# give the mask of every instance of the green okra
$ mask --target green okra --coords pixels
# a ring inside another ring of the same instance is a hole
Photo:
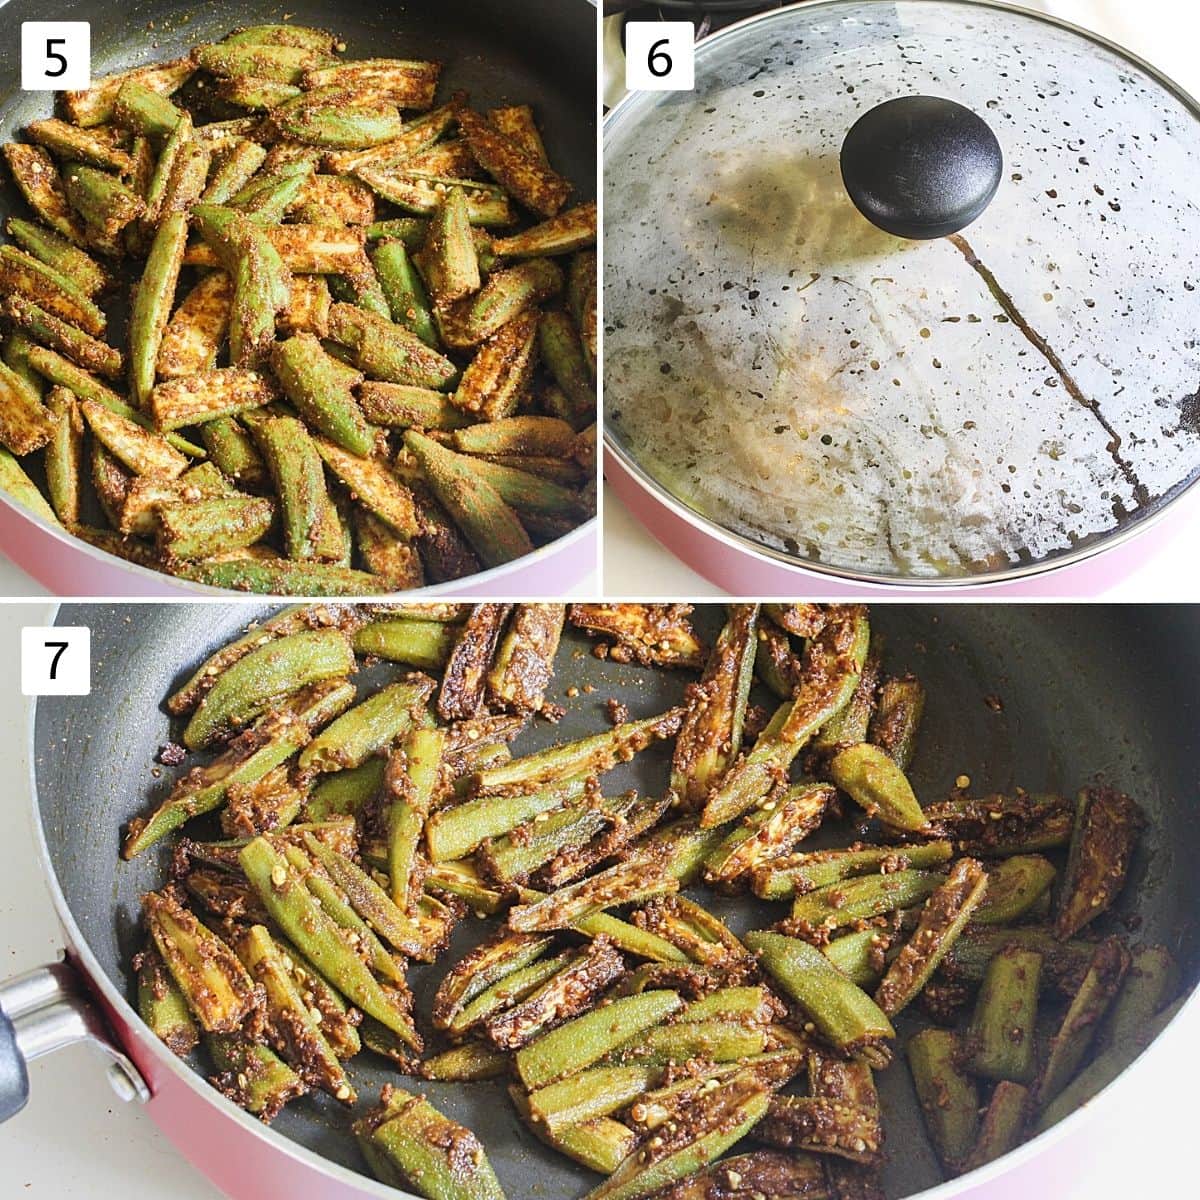
[[[150,174],[144,195],[145,208],[143,224],[130,231],[132,235],[131,244],[136,248],[144,248],[144,237],[149,228],[156,224],[177,166],[194,133],[193,123],[189,114],[185,111],[167,138]]]
[[[1032,910],[1042,898],[1047,896],[1056,876],[1056,870],[1052,863],[1040,855],[1026,855],[1004,859],[989,869],[987,893],[972,919],[976,924],[991,925],[1007,925],[1018,921]]]
[[[1038,1110],[1043,1110],[1052,1102],[1078,1072],[1091,1048],[1102,1023],[1120,989],[1131,960],[1129,952],[1117,938],[1111,936],[1096,947],[1086,974],[1050,1044],[1049,1051],[1035,1088],[1035,1099]]]
[[[655,830],[632,847],[628,855],[630,860],[644,861],[648,859],[663,862],[666,869],[678,878],[682,887],[686,888],[699,879],[704,861],[725,836],[725,828],[703,829],[697,817],[686,817]]]
[[[156,216],[158,223],[167,215],[174,213],[188,213],[194,204],[198,202],[205,188],[212,160],[212,149],[202,140],[194,138],[183,143],[171,164],[171,168]]]
[[[531,308],[520,313],[483,341],[463,373],[452,399],[459,409],[490,422],[513,417],[527,392],[537,355],[537,333],[542,317],[539,310]]]
[[[190,466],[188,458],[177,450],[167,438],[148,430],[135,420],[125,416],[92,399],[81,398],[80,405],[81,411],[95,437],[116,458],[134,474],[167,478],[175,478]]]
[[[518,1076],[531,1091],[583,1070],[597,1062],[610,1052],[649,1028],[660,1024],[684,1006],[677,992],[659,989],[617,999],[571,1020],[519,1050],[514,1059]]]
[[[566,298],[567,306],[579,330],[586,359],[594,376],[597,368],[597,343],[598,291],[597,282],[598,258],[595,250],[585,250],[573,254],[568,265],[566,288]]]
[[[30,140],[50,150],[64,161],[78,162],[127,175],[133,170],[134,162],[130,154],[121,147],[112,130],[87,130],[55,117],[29,122],[25,131]]]
[[[525,1094],[513,1084],[509,1089],[514,1105],[530,1126],[536,1136],[554,1149],[588,1169],[604,1175],[611,1174],[634,1149],[638,1141],[637,1135],[621,1122],[607,1117],[597,1118],[567,1127],[556,1133],[549,1130],[540,1122],[534,1120],[528,1115]]]
[[[8,233],[23,250],[58,274],[70,280],[90,298],[109,287],[109,275],[91,256],[64,237],[41,225],[15,217],[9,217],[6,226]]]
[[[575,921],[572,927],[575,932],[591,937],[606,937],[621,950],[629,954],[659,963],[688,963],[688,956],[666,939],[652,932],[615,917],[610,912],[595,912],[590,915]],[[520,895],[528,901],[534,900],[539,894],[525,888]]]
[[[576,880],[607,859],[625,851],[635,840],[658,825],[671,804],[672,798],[669,792],[659,797],[638,798],[631,793],[627,811],[598,837],[578,846],[564,845],[538,873],[539,882],[551,889]],[[676,874],[671,863],[664,862],[664,866],[672,876]]]
[[[445,177],[407,170],[402,162],[394,165],[369,163],[353,168],[353,174],[372,189],[376,194],[407,212],[422,217],[433,217],[449,189],[460,190],[465,197],[469,219],[472,225],[489,227],[511,225],[515,219],[515,212],[506,193],[498,186],[473,180]]]
[[[199,1042],[199,1031],[183,993],[170,974],[159,952],[151,942],[139,954],[136,960],[137,970],[137,1002],[139,1015],[151,1030],[177,1057],[186,1058]]]
[[[664,936],[693,962],[723,967],[733,963],[749,964],[750,955],[747,949],[723,922],[702,906],[680,896],[673,896],[647,906],[641,913],[639,922],[653,931]]]
[[[504,1013],[533,994],[563,969],[572,959],[568,951],[550,958],[541,958],[504,976],[465,1005],[449,1024],[448,1031],[453,1037],[473,1031],[482,1032],[487,1021]]]
[[[1024,1085],[1002,1079],[996,1086],[981,1120],[978,1137],[971,1151],[962,1164],[964,1173],[977,1169],[1001,1157],[1017,1146],[1022,1139],[1028,1112],[1029,1091]]]
[[[411,730],[419,719],[433,687],[433,679],[417,676],[405,681],[386,686],[346,712],[320,732],[303,750],[298,760],[301,772],[322,773],[357,767],[369,758],[387,749],[401,736]]]
[[[254,141],[243,138],[235,138],[228,143],[215,156],[213,169],[201,197],[204,203],[216,205],[226,205],[247,183],[262,166],[267,155],[266,149]]]
[[[348,376],[325,351],[314,335],[301,333],[276,344],[271,356],[271,364],[288,398],[308,424],[351,454],[369,458],[375,447],[376,431],[365,419],[352,392],[352,385],[362,377],[355,375]]]
[[[845,849],[825,850],[787,856],[766,864],[753,872],[753,892],[762,899],[778,900],[791,899],[854,877],[912,869],[931,869],[945,864],[953,857],[954,847],[945,839],[905,846],[869,846],[858,844]]]
[[[824,931],[834,931],[877,916],[918,905],[928,898],[945,881],[945,876],[936,871],[907,869],[884,874],[862,876],[829,884],[796,897],[792,912],[793,920]]]
[[[461,453],[471,455],[537,455],[562,458],[571,455],[576,445],[576,434],[569,424],[557,418],[534,415],[521,415],[470,425],[454,432],[453,438],[454,448]]]
[[[323,462],[305,426],[296,417],[280,416],[265,420],[255,431],[255,437],[269,472],[280,503],[285,552],[290,559],[299,560],[316,558],[329,500],[326,488]]]
[[[298,691],[307,685],[352,674],[356,667],[353,651],[347,638],[339,629],[304,631],[280,638],[254,649],[224,670],[201,701],[184,732],[183,743],[191,749],[197,749],[212,742],[225,730],[245,725],[274,702]]]
[[[525,258],[566,254],[592,246],[596,242],[597,210],[595,202],[587,202],[567,210],[526,230],[496,240],[493,247],[496,255],[503,258]]]
[[[766,1031],[764,1026],[727,1019],[701,1020],[688,1020],[684,1018],[674,1024],[662,1025],[639,1033],[626,1045],[616,1049],[605,1058],[614,1063],[637,1062],[666,1067],[700,1059],[714,1063],[737,1062],[764,1052],[766,1045]]]
[[[301,92],[294,103],[285,103],[272,113],[272,123],[282,136],[314,146],[337,150],[370,148],[393,140],[401,134],[404,124],[395,105],[387,103],[322,103],[310,101],[307,94]]]
[[[66,275],[37,258],[11,246],[0,246],[0,283],[5,295],[21,295],[63,320],[76,325],[86,333],[98,338],[104,333],[107,323],[105,314],[82,288]]]
[[[466,197],[461,188],[450,188],[430,221],[420,261],[430,291],[438,305],[447,305],[469,296],[481,288],[481,277],[472,234]]]
[[[1026,1084],[1032,1081],[1036,1070],[1036,1056],[1034,1038],[1042,959],[1038,953],[1007,946],[989,964],[977,999],[971,1026],[965,1041],[965,1065],[972,1074],[994,1080],[1005,1080]]]
[[[403,911],[412,911],[419,900],[421,881],[418,858],[425,819],[431,810],[440,781],[440,770],[446,739],[445,730],[416,726],[409,731],[402,746],[394,776],[389,766],[389,791],[392,797],[387,811],[388,871],[392,899]]]
[[[80,521],[84,444],[84,424],[76,399],[68,390],[56,387],[51,390],[46,402],[55,423],[55,431],[46,449],[44,463],[48,493],[56,516],[64,525],[73,526]]]
[[[221,270],[215,270],[203,276],[188,293],[168,321],[162,333],[158,353],[157,376],[165,380],[189,376],[216,368],[217,356],[228,329],[233,295],[233,285],[227,273]]]
[[[939,1158],[948,1171],[956,1171],[975,1146],[979,1128],[979,1099],[976,1086],[957,1066],[959,1051],[958,1038],[949,1030],[931,1028],[921,1030],[909,1039],[906,1049],[909,1066],[930,1139]]]
[[[289,83],[246,76],[236,76],[222,81],[216,90],[221,99],[237,107],[257,111],[267,111],[278,105],[302,95],[302,89]]]
[[[395,240],[402,242],[408,251],[418,250],[424,244],[428,228],[428,220],[420,217],[403,217],[373,222],[367,226],[365,233],[367,242]]]
[[[209,763],[186,774],[148,819],[131,822],[122,850],[122,856],[128,860],[192,818],[217,808],[223,801],[230,786],[255,782],[295,754],[308,740],[311,729],[316,729],[345,709],[354,699],[355,689],[347,682],[333,679],[300,690],[278,708],[266,714],[252,729],[233,741],[225,751]]]
[[[551,518],[567,518],[584,514],[589,508],[582,493],[521,469],[485,459],[477,458],[471,460],[471,469],[478,478],[492,487],[506,504],[530,523],[539,516]]]
[[[306,1084],[321,1088],[343,1103],[354,1104],[356,1096],[340,1060],[324,1034],[319,1020],[305,1002],[285,963],[285,955],[263,925],[253,925],[234,934],[235,949],[249,974],[265,991],[267,1034],[277,1052],[296,1069]]]
[[[711,883],[728,884],[745,876],[771,858],[780,856],[817,828],[836,795],[832,787],[822,784],[800,783],[786,789],[746,815],[705,859],[705,879]]]
[[[134,404],[144,410],[154,387],[159,351],[164,331],[170,316],[187,237],[188,219],[185,212],[173,212],[164,219],[156,232],[140,282],[135,292],[130,318],[130,353],[131,381]]]
[[[297,85],[301,84],[305,70],[328,66],[334,60],[324,51],[305,46],[281,44],[235,43],[225,42],[199,46],[193,56],[196,65],[221,77],[246,76]]]
[[[1125,974],[1120,991],[1115,999],[1097,1038],[1097,1048],[1104,1052],[1111,1047],[1121,1048],[1135,1044],[1142,1030],[1178,990],[1179,980],[1178,965],[1167,948],[1160,945],[1142,945],[1132,949],[1130,965]]]
[[[284,164],[272,172],[260,171],[242,186],[228,201],[228,206],[244,213],[251,221],[261,225],[279,224],[284,215],[297,200],[314,174],[316,165],[315,155]]]
[[[785,772],[801,749],[853,697],[868,652],[870,633],[865,611],[861,606],[847,605],[833,609],[824,627],[806,646],[801,680],[794,699],[781,705],[749,753],[740,756],[707,799],[701,818],[706,827],[723,824],[745,812],[765,797],[779,775]]]
[[[251,1011],[255,1001],[252,981],[233,951],[184,907],[174,892],[168,889],[162,892],[148,892],[142,898],[142,907],[148,929],[158,952],[200,1026],[207,1033],[231,1033],[237,1031]]]
[[[55,424],[39,395],[25,380],[5,364],[0,363],[0,442],[15,455],[22,457],[47,444],[54,436]]]
[[[1051,987],[1068,995],[1074,995],[1087,971],[1094,945],[1078,940],[1058,941],[1050,927],[1028,925],[1008,928],[998,927],[969,927],[952,947],[942,965],[942,972],[953,981],[971,984],[982,983],[988,962],[1008,944],[1039,952],[1043,957],[1042,984],[1045,989]]]
[[[219,1074],[212,1080],[216,1087],[241,1107],[269,1123],[290,1100],[305,1093],[307,1089],[298,1074],[265,1045],[238,1035],[209,1035],[204,1041]]]
[[[208,497],[159,504],[156,511],[157,519],[156,542],[165,563],[180,563],[207,558],[258,542],[269,530],[275,519],[275,503],[267,498],[233,495]]]
[[[330,55],[335,48],[336,38],[326,30],[292,24],[274,24],[266,23],[238,29],[221,40],[225,46],[254,45],[294,46]]]
[[[488,886],[480,877],[471,862],[460,861],[448,863],[428,864],[425,871],[425,890],[453,897],[464,902],[475,915],[495,915],[507,902],[507,897],[503,891]]]
[[[928,823],[924,833],[954,841],[959,850],[985,857],[1005,857],[1042,851],[1067,845],[1070,840],[1075,808],[1066,798],[1054,795],[1035,795],[1019,792],[1015,797],[991,796],[980,800],[954,799],[926,806],[925,813]]]
[[[522,145],[507,136],[477,113],[465,107],[460,107],[457,114],[460,131],[476,161],[499,183],[524,206],[547,218],[556,216],[573,189],[571,184],[553,171],[545,159],[526,151]]]
[[[63,94],[62,101],[66,115],[73,123],[88,128],[103,124],[111,119],[113,106],[120,89],[128,80],[134,79],[164,96],[173,93],[193,74],[195,67],[190,54],[172,61],[137,68],[107,76],[94,82],[92,87],[83,91],[69,91]]]
[[[410,258],[404,241],[390,239],[380,242],[369,254],[380,285],[387,300],[392,320],[431,347],[436,348],[438,344],[438,334],[424,285]]]
[[[60,174],[52,156],[43,147],[22,143],[10,142],[3,145],[3,153],[14,180],[34,215],[61,236],[75,243],[84,241],[85,232],[70,204]]]
[[[896,937],[878,928],[869,927],[864,929],[847,933],[830,941],[821,950],[834,966],[864,990],[874,989],[882,976],[885,968],[884,956]]]
[[[882,663],[881,638],[873,637],[855,690],[847,704],[828,722],[820,730],[812,742],[812,759],[813,763],[826,762],[840,751],[866,741],[870,717],[874,709]]]
[[[392,589],[386,581],[362,571],[347,569],[338,564],[281,560],[233,559],[183,564],[171,573],[183,578],[217,588],[282,596],[312,597],[327,596],[361,596],[382,593]]]
[[[562,271],[552,259],[529,259],[515,266],[503,268],[492,273],[480,291],[458,303],[452,310],[456,336],[466,345],[476,345],[493,335],[527,309],[557,294],[562,290],[564,281]]]
[[[278,394],[270,377],[246,368],[230,367],[212,369],[165,380],[154,386],[147,406],[157,429],[171,430],[262,408],[278,399]]]
[[[544,313],[538,329],[540,356],[555,382],[567,399],[570,424],[575,428],[581,429],[595,420],[596,396],[578,334],[569,316],[561,310],[551,310]]]
[[[915,930],[888,968],[875,993],[875,1000],[889,1016],[894,1016],[917,996],[929,980],[980,904],[987,888],[987,875],[978,861],[967,857],[956,861],[942,882],[925,903]]]
[[[31,364],[29,358],[30,352],[37,349],[36,343],[19,330],[14,329],[3,339],[3,351],[0,360],[41,398],[45,392],[45,381],[42,376]]]
[[[359,258],[339,274],[328,276],[328,284],[333,300],[388,324],[393,324],[388,300],[369,257],[360,252]],[[368,346],[364,351],[364,370],[367,374],[384,373],[397,370],[394,347],[382,346]],[[355,361],[355,352],[349,352],[347,361]]]
[[[359,456],[325,437],[315,437],[314,441],[318,452],[326,465],[347,487],[362,505],[382,520],[404,540],[410,541],[424,533],[423,517],[419,514],[413,494],[385,464],[376,459]]]
[[[765,931],[752,931],[744,936],[745,943],[758,954],[764,968],[786,993],[804,1009],[820,1033],[838,1049],[849,1052],[868,1048],[882,1039],[895,1038],[895,1032],[886,1015],[871,997],[834,967],[817,948],[797,939]]]
[[[471,1041],[452,1048],[421,1062],[421,1076],[427,1080],[453,1082],[472,1082],[501,1077],[507,1073],[510,1056],[481,1042]]]
[[[112,112],[113,123],[134,133],[152,138],[165,139],[176,127],[184,112],[164,95],[135,79],[129,79],[120,88],[116,95]]]
[[[458,369],[454,363],[424,343],[418,336],[389,319],[348,304],[336,303],[330,309],[330,337],[353,351],[357,367],[373,379],[441,390],[450,386],[458,379]]]
[[[527,1095],[530,1113],[551,1132],[557,1134],[574,1125],[618,1112],[658,1085],[663,1073],[662,1067],[655,1063],[638,1062],[629,1064],[596,1066],[534,1089]]]
[[[457,628],[444,622],[381,618],[369,622],[356,630],[353,636],[354,649],[358,654],[371,655],[390,661],[407,664],[422,670],[435,671],[445,666],[457,635]]]
[[[444,1116],[424,1099],[392,1088],[385,1092],[384,1102],[354,1126],[361,1146],[369,1143],[373,1152],[367,1157],[373,1166],[386,1163],[384,1179],[401,1187],[413,1188],[430,1200],[505,1200],[504,1193],[488,1160],[483,1146],[470,1130]]]
[[[99,373],[110,379],[119,379],[124,373],[124,361],[120,351],[92,337],[74,325],[45,310],[35,303],[19,295],[9,296],[4,309],[15,328],[24,330],[34,338],[69,358],[83,368]]]
[[[371,757],[357,767],[339,771],[319,780],[313,787],[306,805],[306,812],[310,820],[320,821],[335,815],[357,814],[382,791],[387,760]]]
[[[910,831],[920,831],[926,824],[925,816],[907,778],[894,760],[878,747],[868,743],[860,743],[837,753],[828,766],[835,783],[872,817],[876,817],[894,828]]]
[[[357,396],[366,418],[377,425],[403,428],[414,427],[425,430],[454,430],[469,424],[473,418],[458,409],[445,394],[429,389],[377,381],[365,381],[357,388]]]
[[[274,848],[266,838],[258,837],[240,851],[239,860],[243,870],[262,900],[273,920],[329,984],[362,1010],[379,1021],[413,1048],[419,1048],[419,1040],[410,1017],[382,987],[356,952],[342,939],[337,927],[305,885],[304,879],[286,856]]]
[[[80,215],[91,230],[107,244],[112,242],[125,227],[142,215],[146,210],[145,202],[118,178],[96,168],[76,163],[64,166],[64,185],[69,203]]]
[[[560,888],[546,896],[513,907],[508,914],[509,928],[522,931],[533,931],[572,927],[588,916],[615,906],[638,902],[658,896],[670,895],[678,891],[679,881],[662,867],[620,863],[584,879]]]
[[[893,759],[902,771],[906,770],[914,754],[916,735],[924,712],[925,696],[924,686],[915,677],[908,676],[901,678],[886,678],[879,689],[877,706],[871,718],[867,740],[878,746]]]

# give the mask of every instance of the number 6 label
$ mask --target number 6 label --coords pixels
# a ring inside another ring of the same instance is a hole
[[[695,29],[693,23],[684,21],[653,22],[649,21],[630,21],[625,28],[626,70],[626,87],[630,90],[686,91],[694,89],[694,59]]]
[[[24,627],[21,632],[21,669],[22,693],[27,696],[86,695],[90,693],[90,629],[86,627]]]
[[[46,22],[22,22],[21,47],[21,85],[23,90],[87,90],[91,85],[90,58],[90,24],[85,22],[48,21]]]

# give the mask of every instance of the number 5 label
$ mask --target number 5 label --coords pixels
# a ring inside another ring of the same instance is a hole
[[[625,28],[626,68],[626,87],[630,90],[692,90],[694,86],[694,59],[695,29],[693,23],[684,21],[630,21]]]
[[[86,695],[90,693],[90,629],[86,627],[24,627],[21,632],[21,668],[22,691],[25,696]]]
[[[85,22],[48,21],[46,22],[22,22],[21,49],[21,85],[23,90],[85,90],[91,86],[90,58],[90,24]]]

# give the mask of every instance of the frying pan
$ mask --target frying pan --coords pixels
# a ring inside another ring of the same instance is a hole
[[[872,622],[886,638],[888,671],[914,670],[928,687],[929,702],[912,779],[920,796],[943,796],[965,772],[978,794],[1017,786],[1071,791],[1098,776],[1137,795],[1150,821],[1115,922],[1139,912],[1138,937],[1167,944],[1178,958],[1189,989],[1200,976],[1200,931],[1192,866],[1200,852],[1196,774],[1200,615],[1195,608],[879,605]],[[35,822],[79,990],[107,1015],[126,1082],[143,1080],[152,1097],[147,1109],[185,1154],[231,1196],[276,1200],[314,1195],[344,1199],[396,1194],[368,1180],[348,1127],[354,1116],[322,1095],[292,1103],[269,1130],[234,1107],[156,1040],[134,1015],[130,958],[140,942],[138,894],[161,883],[167,847],[126,864],[117,860],[119,830],[171,783],[153,757],[172,732],[161,702],[199,660],[270,609],[251,605],[66,605],[56,622],[92,628],[92,694],[37,701],[30,728]],[[603,702],[614,696],[636,717],[655,713],[679,700],[690,673],[649,671],[593,658],[582,635],[567,631],[549,698],[568,710],[558,727],[536,722],[515,746],[518,754],[606,727]],[[535,1141],[519,1122],[499,1083],[425,1085],[435,1104],[479,1132],[509,1196],[566,1200],[584,1193],[594,1179]],[[989,1169],[941,1187],[903,1064],[879,1075],[892,1160],[884,1177],[889,1197],[959,1195],[1038,1155],[1082,1118],[1080,1113]],[[44,1005],[64,1000],[60,985],[72,972],[62,966],[0,989],[0,1004],[28,1033]],[[659,746],[612,773],[605,787],[655,793],[665,785],[669,751]],[[412,972],[418,1012],[427,1016],[432,992],[447,966],[479,938],[482,922],[465,922],[443,963]],[[362,1111],[394,1073],[366,1051],[352,1066]],[[19,1074],[0,1032],[0,1115],[22,1102]],[[743,899],[723,901],[703,896],[739,930],[772,918]],[[697,610],[698,625],[710,640],[724,611],[711,604]],[[396,670],[384,664],[359,674],[363,694]],[[1016,1186],[995,1183],[977,1195],[1016,1196]],[[94,1012],[86,1031],[77,1024],[73,1034],[105,1036]],[[1036,1162],[1014,1176],[1027,1186]],[[1197,1021],[1195,1000],[1179,1021]],[[42,1043],[66,1039],[42,1030]],[[90,1011],[78,999],[70,1011]]]
[[[577,200],[594,199],[596,182],[596,10],[591,0],[418,0],[349,4],[320,0],[273,3],[269,0],[139,0],[98,5],[87,0],[0,0],[0,26],[9,34],[0,40],[0,141],[12,140],[28,122],[50,114],[46,92],[21,92],[18,26],[28,20],[90,21],[93,78],[150,62],[167,60],[238,27],[279,20],[331,29],[346,43],[346,58],[397,57],[430,59],[444,63],[439,96],[465,89],[476,106],[528,103],[534,108],[552,163],[575,184]],[[230,593],[176,579],[116,558],[83,543],[0,494],[0,551],[59,596],[142,596],[218,595]],[[461,581],[427,589],[425,593],[557,595],[596,567],[596,536],[594,519],[520,560]],[[0,192],[0,225],[14,212],[23,215],[24,201],[5,173]],[[118,345],[124,341],[124,313],[114,313],[112,333]]]

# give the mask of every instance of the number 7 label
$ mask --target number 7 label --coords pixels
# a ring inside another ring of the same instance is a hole
[[[21,632],[21,669],[22,693],[27,696],[70,695],[86,695],[90,693],[90,629],[86,627],[24,627]]]
[[[23,22],[21,29],[21,85],[23,90],[85,90],[91,86],[90,55],[90,26],[88,22],[48,21],[44,22]]]
[[[691,21],[631,21],[625,26],[626,86],[629,90],[692,90],[694,86],[694,61],[695,27]]]

